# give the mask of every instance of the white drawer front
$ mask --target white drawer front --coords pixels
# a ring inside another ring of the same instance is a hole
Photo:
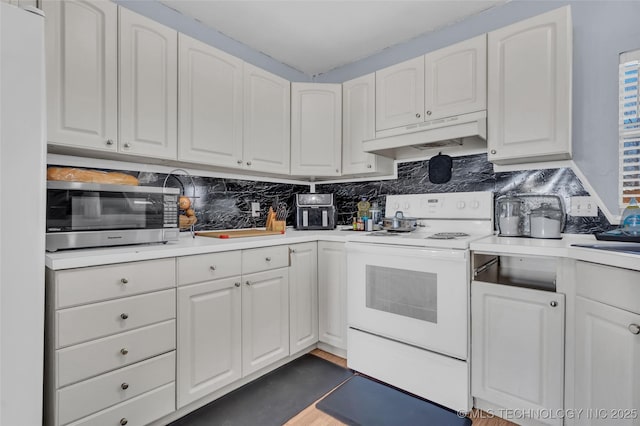
[[[578,295],[639,314],[640,314],[640,272],[631,270],[586,262],[578,261],[576,271],[576,291]]]
[[[140,426],[145,425],[157,419],[169,414],[175,410],[175,384],[171,383],[117,405],[68,425],[70,426],[117,426],[124,423],[130,426]]]
[[[58,424],[64,424],[81,418],[130,399],[163,385],[175,382],[175,351],[90,379],[64,388],[57,392],[58,416]]]
[[[274,269],[285,267],[289,267],[289,252],[288,246],[277,246],[246,250],[242,250],[242,270],[243,274],[246,274]]]
[[[165,322],[104,338],[58,350],[56,352],[57,388],[109,371],[129,365],[154,356],[174,350],[176,341],[176,323],[174,319]]]
[[[56,297],[56,308],[62,308],[127,296],[175,287],[175,259],[171,258],[104,266],[83,268],[59,271],[55,273]]]
[[[56,336],[56,348],[59,348],[126,331],[171,319],[176,317],[175,288],[158,292],[61,310],[56,312],[57,331]]]
[[[239,250],[233,251],[198,255],[179,257],[177,262],[178,266],[178,285],[183,285],[214,280],[216,279],[240,275],[241,273],[241,254]]]

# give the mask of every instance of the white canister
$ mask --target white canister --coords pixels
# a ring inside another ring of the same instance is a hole
[[[530,216],[530,236],[536,238],[561,238],[562,224],[562,212],[558,209],[552,207],[546,203],[542,203],[540,207],[531,211]]]

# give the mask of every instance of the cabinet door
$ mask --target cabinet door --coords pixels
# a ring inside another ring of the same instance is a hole
[[[423,122],[424,102],[424,55],[392,66],[376,72],[376,131],[413,124]]]
[[[242,165],[242,61],[199,41],[180,33],[178,37],[179,41],[178,129],[178,159],[197,163],[229,167],[238,167]]]
[[[343,243],[318,241],[318,284],[319,306],[319,340],[340,349],[347,350],[347,314],[346,301],[347,297],[346,274],[346,255]]]
[[[290,353],[293,354],[314,344],[318,341],[318,290],[317,267],[317,242],[290,245],[289,291],[290,319]]]
[[[177,32],[156,22],[121,7],[119,13],[119,118],[120,130],[118,147],[120,152],[159,158],[176,159],[177,153]]]
[[[521,163],[571,158],[571,148],[572,25],[568,6],[514,24],[489,33],[488,40],[488,160],[499,164]]]
[[[243,159],[245,167],[258,171],[276,173],[288,175],[290,160],[290,113],[291,109],[290,82],[245,62],[244,67],[244,120],[243,143]]]
[[[292,83],[291,124],[291,174],[306,176],[339,176],[341,168],[341,115],[341,84]]]
[[[563,408],[564,344],[564,315],[565,307],[563,294],[473,281],[472,286],[472,396],[479,398],[501,407],[511,409],[540,409],[559,410]],[[561,424],[561,419],[548,419],[553,424]]]
[[[363,151],[362,141],[375,138],[375,74],[373,73],[343,83],[342,88],[343,113],[342,122],[342,174],[358,174],[378,172],[385,173],[392,173],[393,165],[393,160]]]
[[[216,390],[241,378],[241,300],[240,277],[238,276],[178,288],[178,314],[177,387],[177,401],[178,409]]]
[[[288,267],[274,270],[256,273],[243,276],[242,297],[242,366],[243,377],[263,368],[289,355],[289,300]]]
[[[433,52],[425,55],[425,120],[429,120],[469,113],[486,109],[487,85],[486,81],[487,71],[486,34],[474,38]]]
[[[619,417],[615,421],[611,414],[640,408],[640,336],[638,332],[640,325],[640,315],[577,296],[576,301],[576,320],[575,409],[597,409],[608,414],[608,418],[600,418],[583,416],[576,424],[602,425],[615,423],[617,425],[640,425],[640,419]]]
[[[68,1],[43,1],[42,7],[47,18],[45,22],[47,75],[48,142],[56,145],[95,149],[103,151],[117,151],[117,5],[109,1],[98,1],[66,0]]]

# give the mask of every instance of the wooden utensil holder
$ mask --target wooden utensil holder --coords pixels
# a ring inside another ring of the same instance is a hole
[[[267,216],[266,225],[266,230],[271,231],[285,232],[286,226],[286,220],[276,220],[276,214],[270,206]]]

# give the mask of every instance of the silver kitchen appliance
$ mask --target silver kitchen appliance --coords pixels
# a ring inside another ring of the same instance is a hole
[[[46,251],[54,251],[64,249],[146,243],[173,241],[179,239],[178,214],[178,198],[181,190],[177,188],[166,188],[59,181],[47,181],[46,227]]]
[[[296,215],[295,228],[302,230],[318,230],[335,229],[336,225],[336,211],[334,203],[334,198],[333,194],[326,194],[309,193],[305,194],[296,194],[295,203]]]

